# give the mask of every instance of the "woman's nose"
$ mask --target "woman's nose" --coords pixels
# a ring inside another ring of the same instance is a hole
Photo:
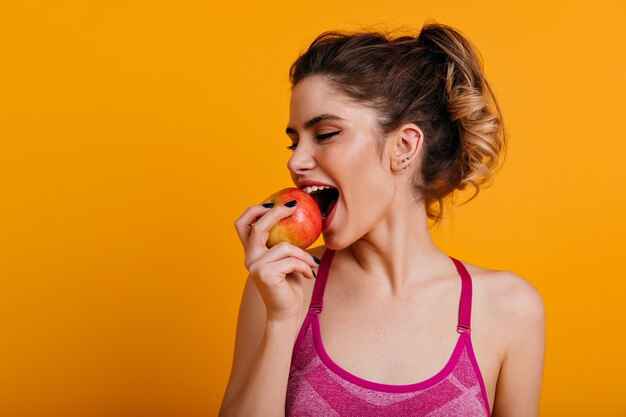
[[[306,149],[303,143],[299,143],[294,151],[288,161],[288,168],[291,172],[296,173],[300,173],[310,169],[314,168],[315,164],[315,160],[313,154],[310,149]]]

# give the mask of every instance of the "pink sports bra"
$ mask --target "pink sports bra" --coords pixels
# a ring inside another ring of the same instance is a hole
[[[327,248],[322,257],[309,309],[294,346],[288,383],[286,402],[286,417],[408,417],[412,416],[435,417],[452,416],[475,417],[490,416],[490,409],[482,376],[472,348],[470,329],[472,290],[471,277],[462,263],[451,257],[462,280],[462,284],[457,331],[460,335],[448,363],[435,376],[423,381],[406,385],[390,385],[364,380],[339,367],[326,353],[320,334],[319,315],[322,311],[323,297],[332,259],[335,251]]]

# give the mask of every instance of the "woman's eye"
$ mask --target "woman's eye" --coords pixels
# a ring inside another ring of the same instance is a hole
[[[320,140],[324,140],[329,138],[335,135],[340,133],[342,131],[334,131],[336,132],[331,132],[326,134],[322,134],[315,137],[316,139]],[[298,144],[293,144],[289,146],[286,148],[292,151],[296,149],[297,145]]]
[[[336,132],[332,132],[325,134],[318,135],[316,138],[319,140],[323,140],[331,137],[341,132],[342,131],[334,131]]]

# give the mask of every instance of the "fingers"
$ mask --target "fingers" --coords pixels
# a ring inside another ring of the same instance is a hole
[[[290,207],[283,205],[278,205],[270,209],[256,221],[248,239],[255,244],[266,246],[269,235],[269,230],[283,218],[287,217],[293,214],[296,209],[296,206]]]
[[[247,248],[250,235],[253,225],[258,219],[270,210],[270,208],[267,208],[260,204],[258,205],[254,205],[245,210],[243,214],[236,220],[234,224],[237,231],[239,237],[244,247]]]
[[[314,257],[304,250],[294,245],[287,242],[282,242],[269,249],[264,246],[263,245],[264,251],[258,254],[253,254],[252,247],[248,250],[244,264],[249,271],[252,272],[252,266],[256,263],[269,263],[291,258],[296,259],[309,266],[312,271],[313,278],[315,278],[319,266]]]
[[[290,207],[283,205],[268,208],[261,205],[255,205],[249,207],[235,223],[235,227],[244,248],[245,254],[244,264],[247,269],[269,250],[266,245],[269,235],[269,230],[283,218],[290,216],[295,210],[295,206]],[[272,261],[288,256],[294,256],[310,264],[312,260],[312,256],[300,248],[285,242],[283,245],[271,252],[281,256],[272,256]],[[312,263],[311,267],[317,268],[317,263]]]
[[[259,277],[266,285],[271,285],[284,280],[287,275],[293,272],[300,272],[305,278],[312,279],[316,278],[309,263],[298,258],[290,257],[286,257],[272,260],[266,259],[270,255],[269,251],[251,267],[250,272],[252,276]]]
[[[282,242],[269,249],[263,257],[267,262],[271,262],[290,257],[298,259],[306,264],[311,268],[317,268],[319,266],[312,255],[300,248],[287,242]]]
[[[275,262],[280,273],[286,275],[291,272],[297,272],[301,273],[304,277],[310,279],[314,279],[315,277],[313,270],[306,262],[302,261],[292,258],[286,258]]]

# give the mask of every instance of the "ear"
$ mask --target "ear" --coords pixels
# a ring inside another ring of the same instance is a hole
[[[417,164],[419,155],[423,141],[423,133],[419,127],[411,122],[402,126],[391,138],[391,157],[390,164],[391,170],[396,172],[407,171],[410,166]]]

